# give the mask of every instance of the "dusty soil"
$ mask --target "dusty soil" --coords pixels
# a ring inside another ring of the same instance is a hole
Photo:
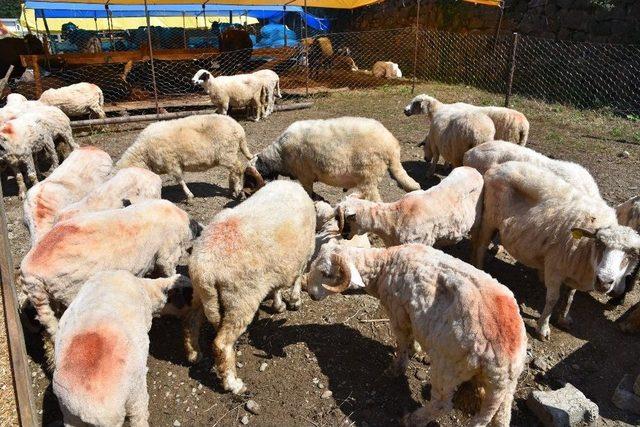
[[[249,392],[241,397],[223,393],[212,369],[211,351],[198,366],[189,366],[184,357],[179,322],[172,318],[155,319],[152,330],[148,378],[152,426],[180,425],[238,425],[243,416],[249,415],[249,425],[396,425],[402,416],[425,402],[429,395],[429,365],[413,360],[405,376],[393,379],[381,374],[392,358],[394,341],[387,322],[361,322],[385,317],[376,300],[369,296],[350,294],[312,303],[305,295],[303,309],[274,315],[267,302],[237,345],[240,376],[246,381]],[[551,342],[542,342],[530,335],[530,355],[549,364],[545,372],[529,367],[522,376],[514,409],[513,425],[537,425],[536,420],[523,401],[532,389],[554,389],[569,381],[599,405],[603,425],[640,424],[640,419],[616,409],[609,400],[618,382],[625,373],[640,374],[640,338],[622,334],[614,322],[640,299],[640,292],[634,292],[622,307],[608,307],[603,295],[577,294],[573,308],[574,326],[568,332],[553,328]],[[514,105],[528,116],[532,125],[530,146],[550,156],[580,162],[594,174],[607,200],[614,204],[638,193],[640,164],[640,124],[601,112],[585,112],[515,98]],[[319,98],[311,109],[277,113],[259,124],[243,121],[253,153],[270,143],[288,124],[301,119],[356,115],[375,118],[383,122],[402,142],[404,168],[426,188],[437,183],[439,179],[423,180],[425,165],[418,144],[427,132],[423,117],[406,118],[401,111],[411,97],[409,88],[397,86],[370,91],[356,91]],[[215,170],[187,175],[187,182],[197,199],[187,206],[179,186],[166,177],[162,196],[176,203],[199,221],[206,223],[223,207],[236,204],[229,197],[226,172]],[[487,262],[487,271],[515,292],[529,330],[544,304],[544,289],[534,272],[517,264],[500,250],[498,257]],[[44,425],[57,425],[61,417],[47,376],[42,369],[43,358],[38,335],[26,335],[36,398]],[[27,230],[21,224],[22,211],[12,180],[4,183],[14,259],[18,262],[28,250]],[[501,104],[501,97],[467,87],[427,84],[417,87],[417,93],[428,92],[445,101],[465,101],[480,104]],[[81,144],[96,144],[117,159],[139,132],[129,128],[77,138]],[[469,417],[458,408],[439,421],[442,426],[457,426]],[[403,194],[389,178],[382,183],[381,193],[388,202]],[[333,203],[342,198],[342,191],[316,184],[316,191]],[[469,248],[466,241],[448,251],[467,261]],[[260,415],[247,414],[243,404],[253,398],[261,407]],[[200,340],[209,350],[214,332],[207,327]],[[327,389],[333,391],[329,398],[320,397]],[[418,380],[417,372],[426,372],[426,379]]]

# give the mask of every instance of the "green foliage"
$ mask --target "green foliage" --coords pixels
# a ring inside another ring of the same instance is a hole
[[[20,17],[21,7],[20,0],[0,0],[0,18],[11,18],[16,19]]]
[[[590,3],[594,6],[604,9],[608,11],[612,10],[615,6],[615,0],[590,0]]]

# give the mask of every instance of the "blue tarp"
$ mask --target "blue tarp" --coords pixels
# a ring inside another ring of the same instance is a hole
[[[76,3],[56,3],[32,1],[25,1],[25,7],[34,10],[37,18],[107,18],[107,11],[104,5]],[[219,5],[205,5],[204,10],[207,15],[228,15],[230,11],[236,17],[247,15],[247,16],[259,19],[265,19],[271,22],[282,22],[284,14],[283,7],[279,6],[245,6]],[[187,16],[199,16],[204,12],[201,3],[191,5],[148,5],[149,16],[182,16],[183,11]],[[316,30],[329,31],[329,20],[316,17],[310,14],[305,14],[303,8],[299,6],[287,6],[285,11],[299,13],[309,27]],[[110,5],[109,10],[112,17],[144,17],[144,5]]]

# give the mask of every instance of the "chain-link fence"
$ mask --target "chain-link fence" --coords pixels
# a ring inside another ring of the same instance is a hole
[[[41,55],[38,62],[41,69],[34,82],[15,82],[11,89],[32,98],[45,89],[85,81],[96,84],[102,88],[107,103],[151,103],[157,93],[160,107],[207,106],[207,96],[190,80],[199,69],[206,69],[215,76],[248,73],[269,68],[279,74],[282,93],[287,97],[306,97],[336,91],[412,84],[414,80],[470,85],[496,93],[511,93],[548,102],[556,102],[582,108],[608,108],[619,114],[640,114],[640,46],[558,41],[509,34],[497,37],[475,34],[464,34],[406,28],[402,29],[322,34],[300,25],[292,29],[279,25],[262,26],[257,24],[246,26],[230,26],[207,29],[192,29],[151,27],[150,35],[144,28],[109,35],[101,44],[110,46],[109,52]]]

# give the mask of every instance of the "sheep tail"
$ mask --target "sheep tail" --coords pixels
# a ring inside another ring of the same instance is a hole
[[[400,162],[399,158],[395,158],[397,159],[392,160],[388,166],[390,174],[392,177],[402,189],[408,192],[418,190],[420,189],[420,184],[410,177],[405,170]]]
[[[99,106],[102,107],[103,107],[104,103],[104,96],[103,91],[99,88],[98,87],[99,101]]]
[[[528,128],[522,128],[519,133],[519,138],[518,145],[525,146],[527,142],[528,138]]]
[[[282,95],[280,89],[280,83],[279,78],[276,82],[276,95],[278,98],[282,98]]]
[[[240,138],[239,148],[243,155],[249,160],[253,158],[253,156],[248,149],[246,138]]]

